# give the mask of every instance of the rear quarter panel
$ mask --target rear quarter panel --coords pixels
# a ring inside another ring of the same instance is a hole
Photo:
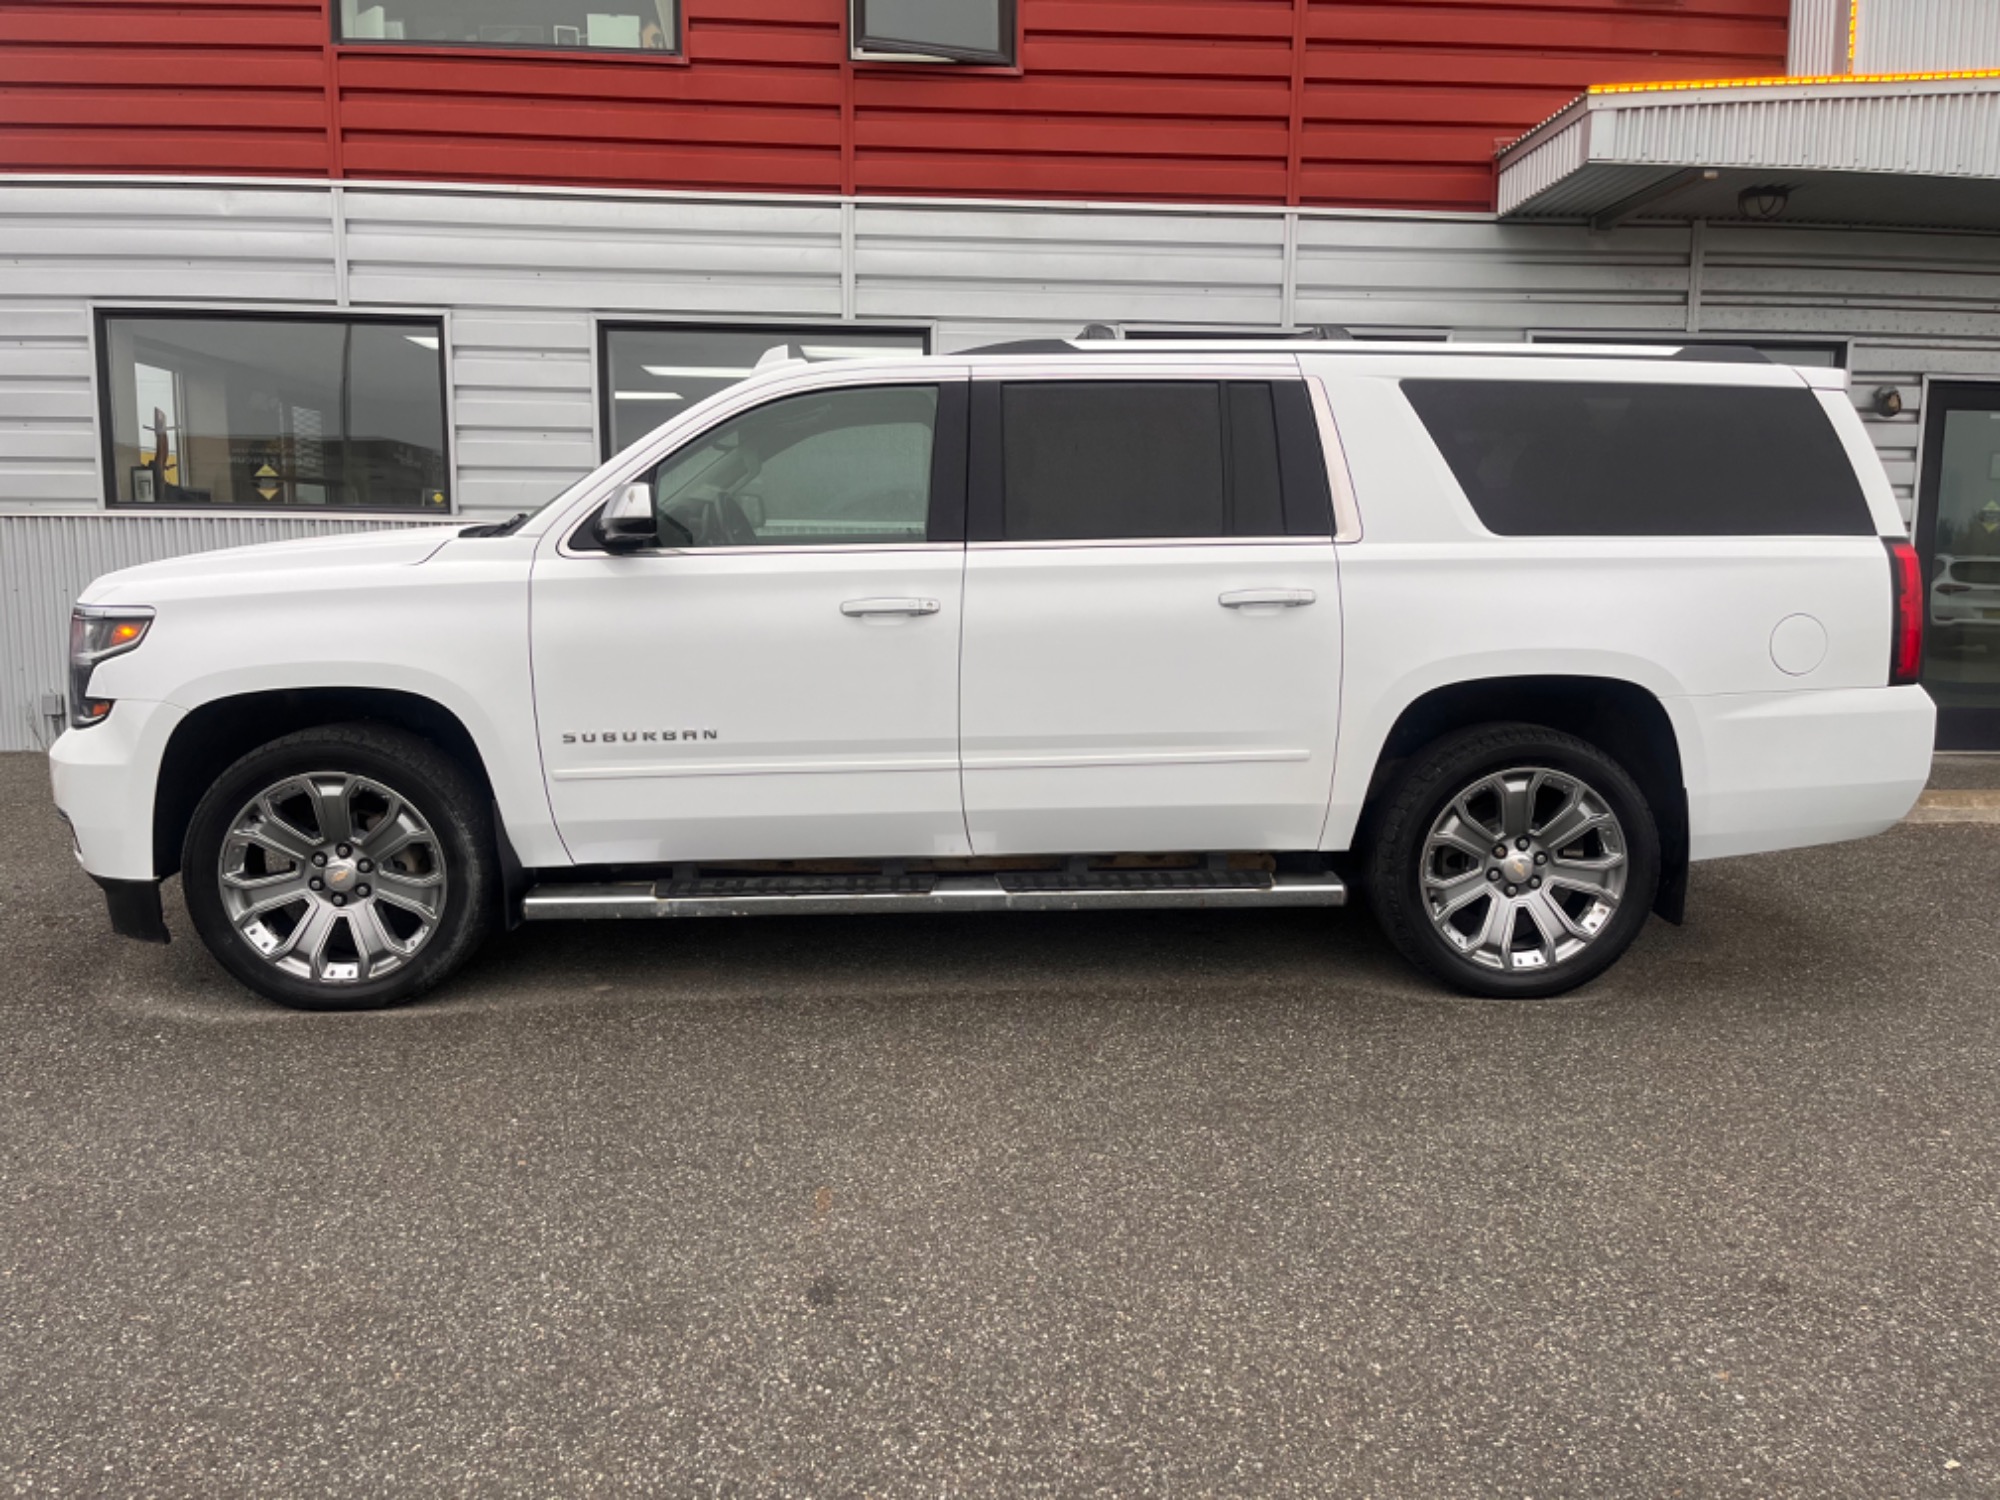
[[[1324,847],[1348,848],[1386,738],[1406,706],[1433,689],[1466,680],[1527,675],[1602,677],[1632,682],[1659,697],[1676,727],[1693,817],[1702,817],[1709,783],[1732,778],[1711,756],[1744,753],[1740,735],[1710,746],[1695,701],[1749,703],[1762,695],[1881,689],[1886,680],[1891,630],[1890,574],[1880,537],[1543,538],[1498,536],[1486,530],[1396,382],[1411,374],[1467,375],[1464,360],[1399,360],[1392,374],[1329,358],[1302,363],[1326,383],[1362,512],[1363,539],[1338,549],[1346,658],[1334,788]],[[1779,624],[1801,614],[1817,621],[1826,636],[1824,654],[1808,671],[1785,671],[1772,654]],[[1662,369],[1657,361],[1592,361],[1596,379],[1717,379],[1715,366]],[[1780,367],[1730,366],[1726,378],[1742,384],[1798,383],[1796,373]],[[1481,363],[1478,374],[1546,376],[1547,362],[1501,359]]]

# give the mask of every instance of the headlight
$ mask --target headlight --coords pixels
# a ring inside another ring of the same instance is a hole
[[[87,696],[92,670],[99,662],[135,649],[145,638],[155,613],[151,608],[122,608],[80,605],[73,608],[70,633],[70,691],[69,720],[72,727],[82,729],[101,722],[111,713],[112,702]]]

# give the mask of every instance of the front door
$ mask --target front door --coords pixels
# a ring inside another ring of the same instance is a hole
[[[978,855],[1316,849],[1328,807],[1340,680],[1340,610],[1326,481],[1303,382],[1275,380],[1105,380],[974,381],[973,529],[967,560],[961,732],[966,819]]]
[[[1928,596],[1923,684],[1938,706],[1939,748],[2000,750],[2000,385],[1935,383],[1927,395],[1916,539],[1925,559]]]
[[[707,430],[665,458],[650,476],[661,545],[618,556],[594,547],[587,528],[545,541],[532,582],[532,649],[539,734],[553,813],[571,857],[585,864],[849,857],[944,856],[968,853],[957,776],[957,684],[963,566],[964,382],[932,380],[786,394]]]

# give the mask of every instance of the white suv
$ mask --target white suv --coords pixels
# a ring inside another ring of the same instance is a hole
[[[689,410],[533,514],[507,522],[268,545],[141,566],[95,581],[73,620],[73,726],[51,752],[56,797],[122,934],[165,941],[158,882],[178,870],[194,925],[219,962],[255,991],[290,1006],[369,1007],[404,1001],[443,980],[495,926],[539,918],[1341,904],[1360,885],[1402,953],[1447,984],[1483,996],[1550,996],[1603,972],[1654,913],[1679,920],[1689,861],[1862,837],[1898,822],[1926,781],[1934,708],[1916,683],[1926,591],[1892,496],[1840,374],[1703,350],[1365,344],[1095,345],[1050,341],[934,358],[775,366]]]

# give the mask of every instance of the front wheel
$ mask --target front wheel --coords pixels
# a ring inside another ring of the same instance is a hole
[[[1378,917],[1392,942],[1409,960],[1460,991],[1490,998],[1539,998],[1567,992],[1602,973],[1634,942],[1654,901],[1660,874],[1660,841],[1652,813],[1641,791],[1620,765],[1584,739],[1529,725],[1483,725],[1444,738],[1415,755],[1389,790],[1370,855],[1370,887]]]
[[[467,959],[490,929],[498,903],[499,877],[486,801],[464,769],[430,743],[407,733],[369,723],[312,729],[280,738],[249,753],[221,775],[194,812],[184,848],[181,877],[193,926],[221,965],[254,992],[287,1007],[322,1010],[380,1008],[408,1001],[435,985]]]

